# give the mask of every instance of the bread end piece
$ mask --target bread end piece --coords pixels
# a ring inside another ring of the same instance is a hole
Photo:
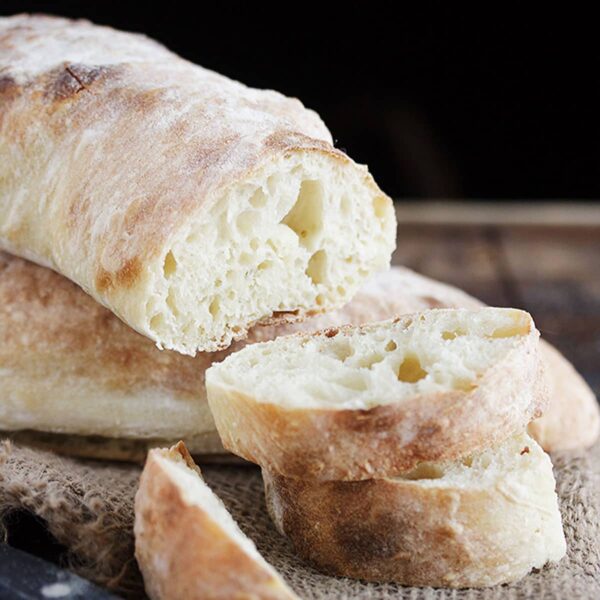
[[[253,598],[273,600],[292,600],[297,598],[277,573],[260,555],[252,542],[241,531],[223,504],[202,479],[201,473],[183,443],[179,443],[169,449],[154,449],[149,452],[135,500],[135,547],[136,557],[145,582],[146,592],[152,600],[175,599],[212,599]]]

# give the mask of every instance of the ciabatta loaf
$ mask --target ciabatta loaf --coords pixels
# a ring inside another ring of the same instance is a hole
[[[350,482],[320,482],[285,477],[263,470],[268,509],[277,528],[289,538],[301,556],[326,573],[374,581],[393,581],[406,585],[444,587],[485,587],[518,580],[534,568],[542,568],[548,561],[556,562],[564,556],[566,547],[557,500],[551,462],[536,442],[524,433],[510,438],[501,445],[453,462],[419,464],[414,470],[396,478]]]
[[[277,573],[261,556],[252,541],[243,534],[221,501],[205,483],[183,444],[179,444],[169,449],[154,449],[149,452],[135,500],[135,539],[136,557],[144,578],[146,592],[152,600],[181,599],[198,600],[213,599],[252,598],[270,600],[292,600],[297,598]]]
[[[540,353],[548,377],[550,397],[549,404],[543,415],[529,424],[528,431],[541,445],[545,450],[551,452],[589,448],[597,441],[600,434],[600,407],[595,395],[590,387],[569,361],[553,346],[541,340]]]
[[[195,452],[222,451],[204,394],[203,373],[215,357],[205,353],[194,358],[171,351],[159,351],[152,342],[128,327],[69,280],[48,269],[0,251],[0,415],[0,431],[29,430],[71,435],[129,439],[184,439],[190,442]]]
[[[61,18],[22,15],[0,19],[0,247],[66,275],[132,327],[161,346],[188,354],[225,348],[257,322],[298,317],[343,306],[374,272],[387,268],[395,242],[395,216],[391,200],[379,189],[367,171],[332,146],[332,136],[318,116],[298,102],[271,91],[255,90],[190,63],[146,37]]]
[[[358,325],[416,311],[443,306],[474,308],[482,304],[459,290],[397,266],[375,277],[342,309],[310,318],[300,322],[254,327],[246,339],[218,353],[200,353],[193,359],[172,351],[159,351],[150,340],[135,332],[66,278],[28,261],[0,251],[0,431],[27,444],[33,444],[64,453],[108,459],[142,461],[149,448],[170,445],[182,438],[192,454],[224,453],[206,401],[204,374],[209,365],[248,344],[299,331],[309,332],[349,323]],[[542,341],[541,356],[552,367],[546,370],[551,389],[550,403],[544,415],[530,424],[530,433],[548,450],[575,448],[593,444],[598,435],[600,420],[597,402],[590,388],[560,353]]]
[[[511,309],[484,308],[475,310],[455,309],[432,310],[370,325],[330,329],[313,335],[293,335],[247,347],[208,369],[206,374],[207,396],[216,426],[226,449],[283,475],[333,480],[362,479],[393,475],[409,469],[421,461],[450,459],[501,441],[513,433],[523,430],[532,418],[539,415],[548,398],[538,352],[538,333],[528,312]]]

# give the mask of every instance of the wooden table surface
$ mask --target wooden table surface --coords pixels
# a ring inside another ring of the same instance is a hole
[[[397,211],[399,223],[397,249],[393,259],[394,264],[402,264],[421,273],[457,286],[491,305],[520,307],[531,312],[543,337],[560,349],[576,366],[600,398],[600,205],[515,203],[474,204],[448,203],[399,203]]]

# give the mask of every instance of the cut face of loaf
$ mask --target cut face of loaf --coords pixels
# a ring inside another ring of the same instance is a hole
[[[0,100],[0,247],[66,275],[132,327],[165,348],[188,354],[225,348],[255,323],[297,318],[343,306],[373,273],[387,268],[395,242],[395,216],[391,200],[380,190],[366,170],[332,146],[331,135],[317,115],[296,101],[271,91],[255,90],[179,58],[152,40],[84,22],[50,17],[20,15],[0,20],[2,42]]]
[[[532,418],[539,415],[548,398],[538,355],[539,335],[529,314],[515,309],[484,308],[479,310],[451,309],[427,311],[361,327],[336,328],[311,335],[294,335],[247,347],[208,369],[206,376],[208,402],[225,448],[282,475],[323,479],[362,479],[393,475],[409,469],[424,460],[450,459],[495,443],[524,428]]]
[[[300,314],[310,314],[342,306],[349,301],[367,276],[388,266],[394,242],[395,224],[391,202],[371,186],[366,173],[333,155],[303,152],[282,159],[248,178],[225,194],[175,238],[164,256],[156,264],[147,312],[149,332],[156,341],[165,340],[165,346],[187,351],[197,345],[210,350],[208,342],[194,340],[217,339],[213,347],[226,347],[232,340],[245,334],[249,325],[270,318],[290,318]],[[180,336],[184,344],[180,348],[176,341]]]
[[[564,556],[566,547],[557,500],[551,462],[536,442],[526,434],[520,434],[495,447],[454,462],[420,464],[412,471],[396,478],[350,482],[320,482],[285,477],[263,470],[267,504],[272,518],[279,531],[289,537],[299,555],[327,574],[382,582],[393,581],[405,585],[461,588],[466,587],[486,587],[518,580],[534,568],[542,568],[548,561],[557,562]]]
[[[204,599],[259,598],[267,600],[293,600],[297,598],[277,573],[259,554],[253,542],[243,534],[220,499],[207,486],[182,442],[170,449],[154,449],[149,452],[135,500],[135,537],[136,557],[143,576],[147,594],[152,600],[181,599],[199,600]]]

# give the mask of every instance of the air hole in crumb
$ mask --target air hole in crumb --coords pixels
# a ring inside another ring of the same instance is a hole
[[[438,465],[430,463],[421,463],[413,469],[402,476],[403,479],[410,480],[418,480],[439,479],[444,476],[444,471],[442,467]]]
[[[491,335],[485,336],[488,338],[495,339],[499,339],[520,336],[527,335],[529,332],[529,325],[510,325],[512,326],[501,327],[494,330]]]
[[[175,317],[179,315],[179,311],[177,306],[175,297],[174,293],[172,289],[169,289],[169,291],[166,299],[166,303],[169,308]]]
[[[209,311],[213,318],[215,318],[219,312],[220,305],[219,300],[216,296],[211,302],[209,306]]]
[[[342,213],[346,215],[350,213],[351,209],[351,203],[350,199],[346,196],[343,196],[341,202],[341,209]]]
[[[256,211],[251,210],[242,212],[236,219],[236,224],[238,231],[244,235],[249,235],[253,231],[260,220],[260,214]]]
[[[350,373],[342,379],[334,382],[337,384],[354,391],[364,391],[368,388],[366,381],[357,373]]]
[[[462,459],[462,464],[467,467],[472,467],[473,461],[473,456],[469,456]]]
[[[397,349],[397,344],[392,340],[390,340],[386,345],[385,347],[385,351],[390,352],[391,352]]]
[[[325,304],[325,297],[321,294],[320,294],[316,296],[316,304],[319,306],[323,306],[321,305]]]
[[[255,208],[261,208],[265,206],[267,202],[267,197],[263,190],[259,187],[253,194],[249,201],[251,206]]]
[[[379,363],[384,360],[384,356],[378,354],[374,354],[361,358],[357,365],[361,368],[371,369],[374,365]]]
[[[239,259],[239,264],[245,266],[252,264],[253,260],[253,256],[246,252],[242,252]]]
[[[348,341],[344,340],[345,341],[338,342],[334,344],[330,347],[332,353],[339,361],[343,362],[347,359],[354,354],[354,350]]]
[[[269,193],[273,194],[275,192],[276,188],[280,182],[281,176],[277,174],[275,174],[270,176],[267,180],[267,186]]]
[[[298,196],[294,205],[281,222],[286,225],[296,233],[302,246],[307,247],[311,247],[321,233],[322,227],[323,199],[323,188],[321,182],[317,180],[306,180],[302,182]]]
[[[491,460],[489,456],[481,456],[478,461],[480,466],[485,469],[488,468],[491,464]]]
[[[269,260],[265,260],[260,263],[259,264],[257,267],[258,270],[265,270],[271,267],[273,263]]]
[[[250,242],[250,248],[255,251],[259,248],[260,244],[259,240],[257,238],[253,238]]]
[[[320,284],[325,280],[327,267],[327,255],[325,250],[319,250],[313,254],[309,261],[305,274],[312,280],[313,284]]]
[[[222,283],[222,280],[221,279],[217,279],[215,282],[215,287],[221,287]]]
[[[233,333],[236,334],[240,332],[241,331],[241,327],[237,326],[234,326],[231,328]]]
[[[163,328],[164,322],[164,318],[163,314],[159,313],[158,313],[151,318],[150,323],[150,328],[154,331],[158,331]]]
[[[345,296],[346,294],[346,289],[342,286],[337,286],[337,291],[340,296]]]
[[[453,382],[453,388],[459,391],[468,392],[472,391],[478,387],[477,384],[470,380],[466,379],[458,379]]]
[[[170,277],[176,272],[177,266],[177,262],[171,250],[166,255],[164,261],[163,268],[163,272],[166,279]]]
[[[468,334],[467,333],[464,329],[460,328],[455,329],[457,330],[449,331],[443,331],[442,334],[442,338],[445,340],[452,340],[458,337],[464,336]]]
[[[399,380],[408,383],[415,383],[426,377],[428,373],[423,368],[418,358],[413,355],[407,355],[399,367],[397,375]]]
[[[389,203],[388,199],[384,196],[377,196],[373,201],[373,207],[376,218],[383,219],[388,213],[389,207]]]

